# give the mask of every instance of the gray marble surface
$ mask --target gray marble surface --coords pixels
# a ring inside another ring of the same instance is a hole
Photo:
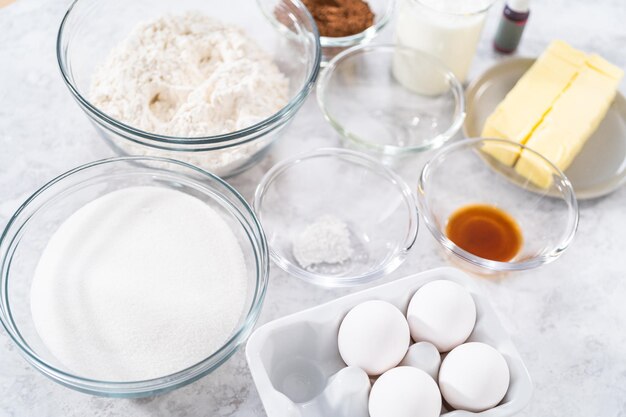
[[[535,389],[531,403],[522,414],[526,416],[626,416],[626,238],[626,187],[609,196],[581,204],[579,231],[571,248],[557,261],[538,270],[515,274],[500,280],[476,279],[490,299],[524,358],[534,381]],[[0,226],[4,226],[13,212],[26,197],[49,179],[77,165],[112,155],[74,102],[61,80],[55,59],[54,44],[58,25],[69,1],[18,0],[0,11]],[[175,392],[143,400],[123,400],[92,397],[63,388],[35,371],[25,362],[4,332],[0,330],[0,416],[69,416],[265,416],[264,411],[251,379],[242,350],[215,373]],[[520,51],[521,55],[536,56],[553,38],[561,38],[580,48],[597,52],[626,69],[626,2],[619,0],[576,1],[562,0],[545,0],[534,4]],[[298,151],[339,143],[337,135],[324,121],[312,97],[296,117],[283,139],[260,164],[230,182],[249,198],[259,178],[275,162]],[[294,279],[273,266],[268,294],[260,322],[265,322],[321,303],[355,290],[323,290]],[[431,235],[424,228],[420,231],[417,244],[402,267],[381,282],[446,263]],[[470,76],[475,76],[499,58],[490,47],[501,5],[496,4],[488,21]],[[419,167],[417,162],[402,172],[415,185]]]

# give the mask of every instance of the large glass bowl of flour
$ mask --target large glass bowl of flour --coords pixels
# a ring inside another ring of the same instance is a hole
[[[173,158],[193,164],[223,177],[236,175],[260,160],[300,108],[313,87],[318,74],[321,52],[318,33],[314,21],[301,3],[295,0],[235,0],[226,2],[217,0],[133,0],[75,0],[62,20],[57,39],[57,57],[63,79],[75,99],[104,139],[122,156],[139,155]]]
[[[260,312],[268,282],[269,260],[265,236],[251,208],[239,194],[220,178],[187,164],[172,160],[142,157],[128,157],[98,161],[72,170],[51,181],[30,197],[11,218],[0,240],[0,321],[27,361],[38,370],[60,384],[90,394],[118,397],[140,397],[172,390],[211,373],[230,358],[250,334]]]

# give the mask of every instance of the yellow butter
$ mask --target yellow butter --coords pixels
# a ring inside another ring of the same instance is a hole
[[[587,60],[587,64],[594,69],[619,82],[624,75],[624,71],[618,67],[610,63],[600,56],[596,54],[591,54]]]
[[[589,55],[575,49],[562,41],[553,41],[546,50],[523,76],[488,118],[483,129],[482,136],[500,138],[523,144],[541,154],[562,170],[567,169],[606,114],[616,94],[617,87],[623,75],[623,71],[596,54]],[[545,188],[552,184],[554,170],[542,163],[533,153],[526,151],[516,154],[495,145],[482,150],[507,165],[514,166],[517,172],[536,185]]]
[[[515,165],[515,170],[529,182],[540,188],[547,189],[552,186],[554,175],[558,172],[551,166],[546,164],[544,159],[536,153],[530,152],[528,150],[524,149],[521,153],[520,157]],[[553,150],[555,152],[563,151],[564,150],[558,143]]]
[[[496,144],[487,142],[482,145],[481,150],[493,157],[500,162],[508,166],[512,166],[517,158],[519,157],[519,148],[513,149],[509,149],[503,148],[500,144]],[[491,126],[485,126],[481,135],[483,138],[500,139],[507,139],[507,135],[500,132]]]
[[[590,65],[586,65],[571,84],[561,95],[526,142],[526,146],[539,153],[549,160],[561,170],[566,170],[580,151],[587,140],[597,128],[608,110],[616,94],[619,79],[607,76],[604,72],[600,72]],[[550,187],[552,180],[552,171],[538,169],[536,161],[530,157],[531,153],[523,150],[515,166],[516,171],[530,180],[538,186],[545,188]]]
[[[553,40],[550,44],[546,50],[547,53],[558,57],[568,62],[576,67],[582,67],[587,60],[587,54],[574,48],[565,42],[560,40]]]
[[[553,42],[522,77],[486,121],[481,136],[488,138],[498,138],[507,139],[517,143],[524,144],[529,136],[563,91],[575,77],[584,62],[581,58],[579,53],[571,48],[567,49],[562,42]],[[506,164],[513,166],[518,156],[509,152],[503,154],[496,149],[487,147],[483,150]]]

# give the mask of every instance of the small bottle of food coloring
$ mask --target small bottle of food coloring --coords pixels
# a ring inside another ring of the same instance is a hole
[[[494,42],[494,48],[498,51],[504,53],[512,53],[518,46],[524,29],[530,13],[529,8],[529,0],[507,0],[503,11]]]

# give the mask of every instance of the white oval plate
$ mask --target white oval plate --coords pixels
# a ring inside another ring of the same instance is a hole
[[[604,119],[570,166],[564,173],[572,183],[576,196],[580,200],[597,198],[613,192],[626,182],[626,99],[619,91]],[[471,83],[466,92],[467,113],[463,129],[465,137],[479,137],[486,119],[534,62],[533,58],[513,58],[494,65]]]

